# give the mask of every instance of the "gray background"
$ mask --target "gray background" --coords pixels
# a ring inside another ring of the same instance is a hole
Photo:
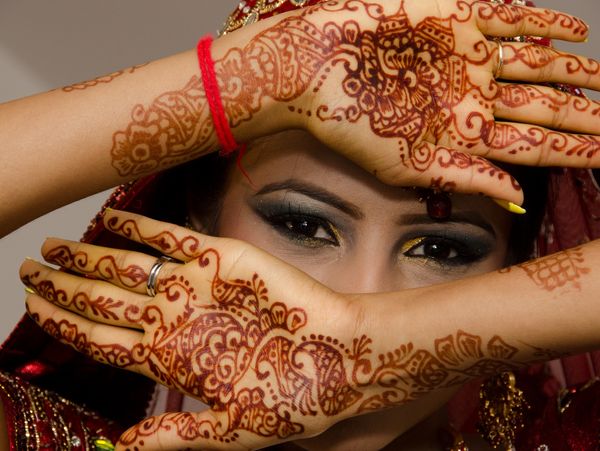
[[[237,4],[237,0],[178,0],[172,1],[140,0],[106,0],[99,2],[76,0],[0,0],[0,102],[6,101],[84,80],[193,47],[200,35],[218,30],[227,15]],[[104,192],[77,202],[38,219],[0,240],[0,286],[2,290],[0,314],[0,339],[4,338],[24,311],[23,303],[24,293],[17,274],[19,264],[27,256],[39,259],[39,247],[45,236],[57,236],[77,240],[108,194]],[[561,48],[600,59],[600,0],[538,0],[538,4],[548,8],[561,9],[584,18],[593,26],[590,41],[581,45],[559,44]]]

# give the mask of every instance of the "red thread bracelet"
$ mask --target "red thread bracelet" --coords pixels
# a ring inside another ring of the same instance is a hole
[[[197,47],[197,52],[201,75],[207,100],[212,117],[217,137],[221,146],[220,155],[226,156],[240,149],[240,159],[245,149],[245,145],[238,145],[232,133],[223,105],[217,80],[215,70],[215,64],[211,54],[211,47],[213,40],[212,36],[208,35],[199,40]]]

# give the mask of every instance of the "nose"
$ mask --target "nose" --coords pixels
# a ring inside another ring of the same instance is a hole
[[[346,293],[366,293],[383,292],[402,289],[402,285],[396,267],[389,254],[389,250],[379,249],[375,246],[365,247],[345,256],[328,270],[323,282],[335,291]]]

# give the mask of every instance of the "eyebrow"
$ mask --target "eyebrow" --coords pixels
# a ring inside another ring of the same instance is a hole
[[[364,218],[364,214],[359,207],[333,193],[313,184],[295,179],[289,179],[282,181],[268,184],[261,188],[255,195],[262,195],[283,190],[296,192],[316,200],[330,205],[357,220]]]
[[[400,225],[413,225],[450,224],[472,224],[486,231],[495,238],[496,234],[495,230],[491,224],[481,216],[480,212],[474,211],[465,211],[467,212],[452,213],[448,220],[434,220],[427,214],[405,214],[396,222]]]

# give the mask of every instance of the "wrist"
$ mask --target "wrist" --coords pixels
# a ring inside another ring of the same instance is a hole
[[[297,112],[303,108],[297,98],[306,90],[289,79],[287,64],[278,41],[285,42],[290,40],[284,27],[277,24],[283,20],[281,16],[298,13],[292,12],[268,19],[225,35],[215,40],[212,46],[212,57],[215,63],[216,76],[225,113],[237,142],[246,143],[260,137],[273,134],[286,129],[304,128],[308,118]],[[290,108],[290,100],[294,100],[294,108]]]

